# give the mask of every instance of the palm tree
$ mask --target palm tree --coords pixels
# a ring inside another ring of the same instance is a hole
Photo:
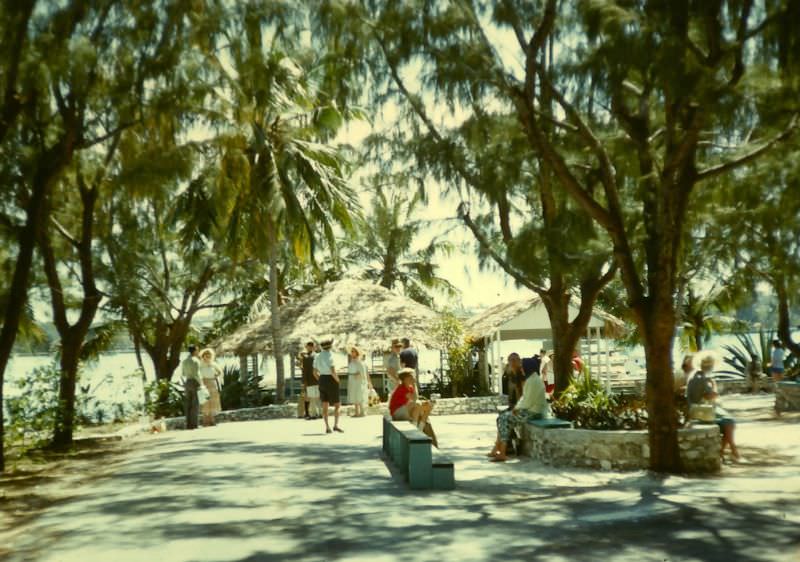
[[[421,247],[415,246],[422,236],[423,231],[431,226],[431,221],[416,218],[420,210],[421,197],[419,193],[392,192],[388,197],[384,189],[376,188],[370,214],[356,221],[356,237],[348,242],[349,250],[347,260],[353,264],[360,264],[363,268],[363,276],[389,289],[401,287],[407,296],[429,306],[433,301],[429,290],[438,290],[450,295],[456,294],[457,290],[448,280],[437,275],[437,266],[432,260],[438,255],[449,255],[454,248],[450,242],[439,237],[434,237]]]
[[[700,351],[704,345],[709,343],[713,334],[721,331],[734,322],[732,318],[722,315],[723,312],[731,307],[731,296],[726,289],[714,288],[702,295],[695,292],[694,288],[689,287],[686,292],[686,296],[682,308],[682,316],[681,347],[692,352]]]
[[[269,26],[276,25],[261,6],[248,5],[241,8],[242,33],[233,32],[229,38],[232,69],[228,71],[221,65],[230,99],[225,108],[229,121],[218,138],[222,154],[218,185],[222,205],[229,217],[227,226],[230,251],[235,262],[253,257],[267,260],[269,267],[269,298],[272,322],[273,349],[276,361],[277,386],[276,393],[279,401],[283,399],[284,375],[279,306],[279,275],[280,257],[285,251],[300,261],[313,260],[316,241],[321,234],[330,245],[334,243],[336,226],[351,229],[351,211],[356,208],[356,197],[345,180],[346,172],[340,150],[327,144],[348,116],[319,91],[309,69],[311,57],[299,51],[292,56],[276,47],[276,41],[265,47],[263,38]]]

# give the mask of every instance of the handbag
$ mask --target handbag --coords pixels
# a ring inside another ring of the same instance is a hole
[[[205,385],[206,384],[201,384],[197,392],[199,404],[203,404],[209,400],[211,396],[209,391]]]
[[[377,392],[374,388],[370,388],[368,394],[368,405],[372,407],[380,405],[380,398]]]
[[[692,420],[704,422],[713,422],[715,419],[715,409],[713,404],[691,404],[689,411],[689,418]]]

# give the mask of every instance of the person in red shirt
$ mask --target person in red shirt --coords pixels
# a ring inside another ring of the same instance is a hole
[[[428,417],[432,411],[433,405],[430,401],[418,401],[417,396],[413,368],[404,368],[398,372],[400,383],[396,388],[389,399],[389,409],[393,420],[398,421],[406,420],[411,422],[431,438],[434,445],[438,447],[437,441],[431,425],[428,421]]]

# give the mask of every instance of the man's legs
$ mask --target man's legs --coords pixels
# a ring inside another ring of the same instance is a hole
[[[199,402],[197,394],[198,386],[195,381],[187,381],[185,391],[185,403],[186,425],[186,429],[195,429],[198,427],[199,409]]]
[[[340,413],[340,409],[341,403],[337,401],[334,405],[334,415],[335,417],[334,430],[339,432],[343,432],[339,426],[338,427]]]
[[[322,404],[322,415],[324,422],[326,430],[326,433],[331,433],[331,430],[329,426],[328,417],[328,409],[329,403],[323,399]]]

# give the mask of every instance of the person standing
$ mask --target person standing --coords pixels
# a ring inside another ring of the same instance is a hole
[[[198,389],[202,385],[199,373],[199,363],[196,346],[190,345],[187,350],[189,354],[181,363],[181,370],[184,381],[184,408],[186,419],[186,429],[190,430],[198,427],[199,408]]]
[[[523,385],[526,379],[522,365],[522,361],[518,353],[511,353],[508,358],[508,362],[506,368],[506,374],[508,382],[508,409],[513,410],[523,393]]]
[[[391,395],[396,387],[400,384],[399,373],[401,367],[400,352],[402,348],[402,342],[398,339],[393,339],[391,342],[390,351],[386,361],[386,373],[389,379],[389,395]]]
[[[760,358],[757,354],[751,354],[751,359],[747,366],[747,373],[751,386],[751,393],[756,394],[760,391],[760,380],[762,373],[762,366]]]
[[[319,418],[319,391],[318,382],[314,375],[315,345],[313,341],[308,341],[305,345],[305,350],[300,353],[300,358],[303,386],[303,390],[305,398],[304,403],[304,419],[309,420]],[[314,415],[310,414],[313,410]]]
[[[402,368],[409,368],[415,370],[415,376],[419,377],[418,358],[418,353],[416,349],[411,346],[411,341],[407,338],[402,338],[402,350],[399,355]]]
[[[347,386],[348,402],[354,405],[354,417],[364,417],[368,398],[368,389],[372,386],[368,375],[366,366],[363,360],[363,355],[357,347],[351,346],[349,353],[348,375]]]
[[[540,374],[541,365],[544,357],[546,359],[546,349],[541,349],[539,353],[529,358],[524,358],[521,360],[524,373],[526,379],[533,374]]]
[[[335,370],[331,350],[333,343],[333,339],[328,339],[321,342],[322,351],[316,355],[313,365],[314,367],[314,375],[318,382],[320,398],[322,405],[322,415],[325,423],[326,433],[332,433],[328,419],[328,412],[329,404],[334,403],[334,415],[335,417],[333,431],[344,432],[339,426],[340,405],[341,405],[339,384],[340,380]]]
[[[553,369],[553,364],[554,352],[550,352],[547,356],[543,355],[541,365],[540,367],[541,379],[545,387],[547,395],[550,396],[555,388],[555,375]]]
[[[200,352],[200,356],[199,373],[202,383],[208,391],[209,395],[209,399],[204,402],[201,407],[201,412],[203,416],[203,426],[216,426],[215,417],[221,410],[221,399],[219,389],[220,387],[219,376],[223,374],[221,369],[214,361],[215,355],[212,349],[207,348]]]
[[[687,355],[683,358],[680,370],[675,372],[673,379],[673,386],[675,394],[685,395],[687,383],[695,371],[693,364],[693,355]]]
[[[781,341],[777,338],[772,341],[773,350],[771,356],[770,373],[774,382],[779,382],[783,380],[784,372],[784,357],[785,351]]]

